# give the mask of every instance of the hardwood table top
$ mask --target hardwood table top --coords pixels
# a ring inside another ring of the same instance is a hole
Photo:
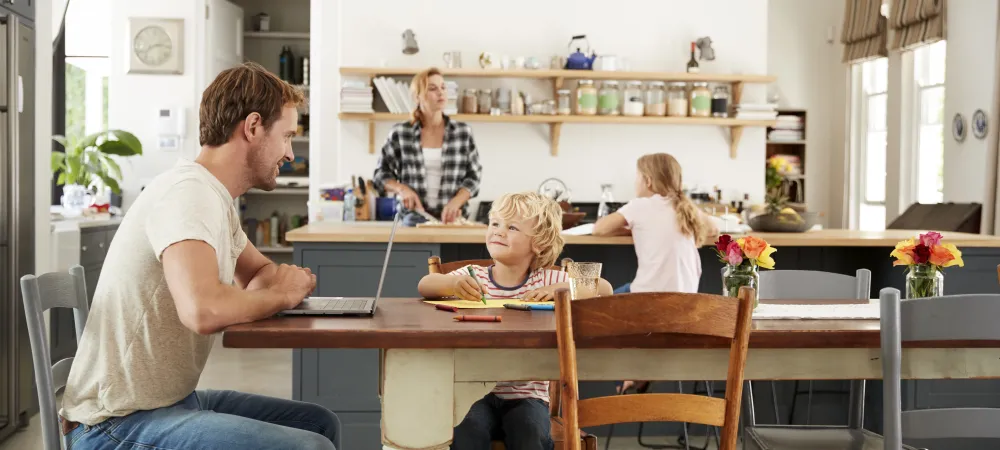
[[[386,298],[381,300],[374,317],[339,317],[295,316],[277,317],[229,327],[223,333],[223,346],[235,348],[501,348],[556,349],[555,318],[553,311],[525,311],[501,309],[466,309],[457,314],[503,316],[500,323],[460,322],[453,320],[454,313],[442,311],[415,298]],[[750,348],[880,348],[879,324],[878,320],[754,320],[750,343]],[[580,348],[728,348],[728,343],[719,339],[675,335],[671,336],[636,336],[597,342],[578,341]],[[906,342],[905,347],[1000,347],[1000,342]]]
[[[797,233],[750,233],[769,242],[772,246],[855,247],[894,247],[900,241],[914,237],[927,230],[902,230],[866,231],[835,229],[826,229]],[[297,243],[314,242],[387,243],[391,226],[391,222],[367,222],[357,223],[317,222],[290,231],[285,235],[288,241]],[[484,244],[485,228],[457,226],[452,228],[442,227],[425,228],[415,227],[399,227],[395,237],[396,243],[433,243]],[[994,236],[955,232],[942,232],[945,241],[960,247],[1000,247],[1000,237]],[[633,245],[631,236],[605,237],[564,235],[567,245]]]

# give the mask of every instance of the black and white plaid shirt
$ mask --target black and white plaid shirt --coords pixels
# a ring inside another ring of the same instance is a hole
[[[385,192],[385,183],[394,180],[410,187],[417,193],[423,205],[427,205],[427,194],[426,171],[421,142],[421,123],[404,122],[395,125],[382,149],[373,177],[376,186],[380,191]],[[438,203],[442,207],[453,198],[460,188],[466,188],[473,198],[478,195],[482,171],[478,152],[469,125],[452,120],[448,116],[444,116],[445,124],[441,157],[442,171]],[[440,207],[436,211],[428,210],[434,216],[440,215]],[[463,215],[468,212],[465,204]]]

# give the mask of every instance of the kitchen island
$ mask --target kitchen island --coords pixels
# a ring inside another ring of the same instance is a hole
[[[380,431],[379,367],[380,359],[378,349],[294,349],[293,394],[295,399],[319,403],[339,413],[346,432],[363,442],[378,446]],[[295,264],[310,268],[318,277],[317,296],[373,296],[376,290],[391,226],[388,222],[316,223],[288,232],[286,238],[293,243]],[[822,230],[803,233],[752,233],[775,246],[776,269],[819,270],[853,275],[861,267],[872,271],[871,295],[888,286],[903,290],[904,268],[893,268],[889,254],[898,241],[917,236],[920,231],[892,230],[881,232]],[[427,257],[440,256],[443,261],[489,258],[484,243],[485,228],[400,228],[396,231],[383,297],[417,297],[417,281],[427,273]],[[945,294],[1000,292],[996,271],[1000,258],[1000,237],[944,232],[944,241],[956,244],[962,252],[966,267],[945,269]],[[960,406],[1000,407],[1000,382],[992,380],[932,380],[904,382],[905,408]],[[567,244],[562,256],[579,261],[603,262],[602,276],[615,287],[630,281],[636,271],[636,260],[631,237],[565,236]],[[810,418],[812,424],[841,424],[847,421],[848,396],[817,393],[813,396]],[[700,249],[703,273],[699,288],[700,292],[721,293],[721,265],[710,245]],[[770,383],[754,383],[757,423],[776,423],[771,401]],[[881,391],[880,382],[868,382],[866,425],[870,429],[880,431]],[[792,381],[776,382],[780,423],[788,423],[792,399]],[[613,382],[581,382],[581,397],[613,394]],[[828,380],[811,383],[816,391],[847,391],[848,381]],[[678,435],[678,427],[661,424],[644,428],[644,435]],[[806,423],[806,396],[798,395],[793,422]],[[635,435],[638,427],[633,424],[615,427],[615,435]],[[676,392],[675,383],[657,383],[657,392]],[[705,429],[695,426],[691,433],[701,434]],[[607,430],[600,428],[590,431],[603,435]],[[685,383],[684,388],[689,393],[693,383]]]

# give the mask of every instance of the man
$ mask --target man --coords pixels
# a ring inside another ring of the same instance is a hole
[[[234,199],[252,188],[275,189],[279,166],[293,158],[290,142],[297,126],[297,108],[303,101],[302,93],[259,66],[251,63],[222,72],[203,93],[200,109],[200,153],[194,162],[183,161],[153,180],[138,197],[126,215],[107,254],[90,313],[68,381],[60,414],[64,434],[69,434],[74,450],[119,448],[198,449],[333,449],[339,433],[339,422],[332,412],[317,405],[228,391],[195,391],[217,332],[230,325],[262,319],[300,303],[315,287],[316,277],[307,269],[272,263],[253,246],[242,231]]]

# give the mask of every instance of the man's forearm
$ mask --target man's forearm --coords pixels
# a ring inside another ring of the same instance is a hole
[[[246,290],[254,290],[265,289],[270,286],[271,279],[276,272],[278,266],[272,262],[261,267],[255,274],[247,285]]]
[[[251,322],[272,316],[283,309],[285,304],[284,294],[276,292],[266,288],[250,290],[243,290],[238,287],[220,284],[213,292],[206,292],[198,302],[202,305],[199,311],[195,330],[202,334],[209,334],[216,333],[232,325]]]

